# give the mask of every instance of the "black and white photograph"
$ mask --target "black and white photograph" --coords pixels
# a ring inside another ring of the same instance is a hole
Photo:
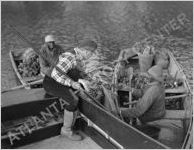
[[[3,0],[1,4],[1,149],[7,149],[193,149],[193,1],[7,1]]]

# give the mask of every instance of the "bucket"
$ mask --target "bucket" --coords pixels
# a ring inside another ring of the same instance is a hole
[[[140,70],[141,72],[145,72],[148,71],[149,68],[151,68],[153,62],[154,56],[155,55],[150,54],[152,55],[146,55],[138,53],[140,54],[138,54],[139,58],[139,64]]]

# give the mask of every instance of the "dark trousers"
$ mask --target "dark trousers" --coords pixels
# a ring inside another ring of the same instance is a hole
[[[65,86],[59,83],[52,78],[48,76],[45,76],[43,83],[43,87],[48,94],[54,96],[61,98],[70,104],[68,105],[67,106],[66,104],[65,109],[72,112],[76,110],[77,109],[78,101],[72,94],[69,90],[73,90],[73,89],[67,86]]]

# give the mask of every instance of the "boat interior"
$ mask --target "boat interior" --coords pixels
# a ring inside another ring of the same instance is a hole
[[[43,79],[43,76],[40,74],[36,76],[26,77],[21,77],[23,76],[19,73],[18,68],[19,65],[23,60],[25,56],[24,57],[24,52],[29,49],[31,48],[23,48],[25,49],[13,50],[12,52],[12,49],[9,53],[9,54],[13,68],[16,74],[19,79],[20,82],[23,82],[20,84],[24,84],[23,85],[35,82],[35,81]],[[40,84],[32,85],[30,87],[26,87],[26,89],[35,88],[41,88],[42,86],[41,82]]]
[[[168,52],[168,53],[170,57],[170,63],[168,69],[163,70],[163,76],[170,77],[175,77],[177,81],[178,80],[180,80],[184,83],[182,85],[172,88],[166,88],[165,91],[165,97],[166,103],[165,107],[166,109],[166,113],[164,117],[160,120],[150,122],[144,125],[138,125],[138,120],[139,119],[135,118],[131,120],[126,120],[126,122],[132,125],[138,129],[139,130],[160,142],[166,145],[171,148],[175,148],[177,149],[186,147],[186,143],[188,142],[188,136],[193,133],[191,133],[192,115],[192,95],[190,94],[190,90],[184,73],[180,66],[176,61],[174,57],[171,52]],[[119,102],[120,106],[125,107],[131,107],[128,105],[126,105],[128,101],[129,94],[128,90],[125,88],[123,89],[119,89],[118,92],[119,98]],[[133,66],[134,73],[139,72],[138,58],[137,57],[131,60],[130,59],[129,67]],[[132,102],[134,98],[132,96]]]

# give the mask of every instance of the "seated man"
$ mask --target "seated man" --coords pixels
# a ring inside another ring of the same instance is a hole
[[[82,78],[82,73],[84,69],[84,65],[82,62],[83,59],[87,59],[92,56],[97,47],[96,43],[92,41],[86,41],[82,43],[75,49],[74,48],[75,54],[68,52],[63,53],[59,56],[59,60],[57,64],[57,67],[61,69],[69,78],[68,78],[63,74],[60,72],[55,68],[49,73],[48,71],[43,82],[43,86],[47,93],[51,95],[59,97],[66,101],[68,103],[65,107],[64,114],[64,121],[63,126],[61,130],[61,134],[66,136],[67,137],[72,140],[80,140],[83,138],[79,135],[74,133],[71,128],[73,124],[75,118],[78,102],[78,101],[75,97],[70,91],[71,90],[77,90],[81,89],[81,85],[78,83],[78,79]]]
[[[55,39],[53,35],[47,35],[45,38],[45,42],[43,46],[42,46],[40,51],[42,55],[50,60],[54,61],[52,62],[57,62],[60,54],[63,54],[61,53],[65,52],[61,47],[61,46],[55,43]],[[41,73],[45,74],[44,75],[48,72],[53,69],[48,61],[44,58],[40,56],[39,59],[41,69]]]
[[[148,74],[150,77],[150,83],[148,83],[148,85],[144,90],[142,98],[141,98],[133,108],[121,108],[121,113],[123,117],[131,118],[135,118],[138,117],[141,122],[144,123],[156,120],[162,118],[165,114],[165,90],[163,85],[162,70],[161,66],[156,66],[158,65],[154,66],[148,70]]]

